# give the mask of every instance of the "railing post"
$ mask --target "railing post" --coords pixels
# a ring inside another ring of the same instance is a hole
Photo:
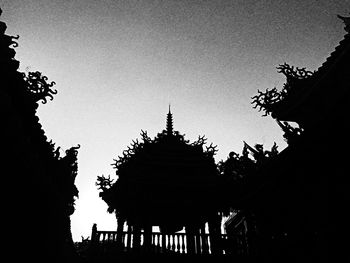
[[[166,235],[165,233],[161,233],[161,251],[162,253],[166,253]]]
[[[176,251],[177,253],[181,253],[180,250],[180,235],[178,234],[177,233],[175,237],[176,237],[177,244],[176,245]]]
[[[166,250],[169,251],[171,249],[170,244],[170,234],[165,235],[167,236],[167,243]]]
[[[171,251],[174,251],[175,253],[175,235],[173,234],[170,235],[171,239],[170,237],[171,241]]]
[[[188,242],[184,240],[186,239],[184,234],[181,234],[181,240],[182,240],[181,244],[182,242],[181,247],[182,253],[185,254],[186,253],[186,249],[185,251],[186,247],[186,242]]]
[[[202,250],[202,254],[208,254],[209,252],[209,247],[207,237],[208,237],[205,232],[205,228],[203,226],[200,230],[201,234],[201,242]]]
[[[123,251],[126,247],[126,241],[125,243],[126,237],[126,233],[128,233],[123,231],[121,234],[121,248]]]
[[[128,252],[131,248],[131,243],[132,245],[131,241],[132,237],[131,227],[132,226],[128,225],[127,236],[127,242],[126,247]]]
[[[186,227],[186,231],[187,245],[187,253],[190,254],[195,254],[195,244],[194,233],[194,229],[191,227]]]
[[[157,234],[152,232],[151,233],[151,247],[154,253],[155,252],[156,254],[157,250]]]
[[[151,242],[154,252],[157,252],[157,234],[152,232],[152,244]]]
[[[201,254],[201,248],[200,239],[200,235],[198,231],[196,231],[195,234],[195,253],[197,254]]]

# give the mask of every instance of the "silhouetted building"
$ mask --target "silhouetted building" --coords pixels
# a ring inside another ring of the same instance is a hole
[[[279,92],[275,89],[259,93],[254,99],[254,103],[277,120],[280,126],[284,129],[286,138],[289,145],[275,158],[266,164],[258,173],[266,179],[261,187],[255,191],[250,199],[246,204],[254,213],[257,230],[255,242],[256,254],[260,257],[273,258],[285,261],[304,262],[336,261],[337,256],[346,251],[346,245],[339,239],[339,235],[346,236],[349,232],[348,218],[344,209],[348,204],[348,186],[347,179],[348,167],[347,163],[348,155],[347,150],[349,146],[348,139],[349,134],[348,115],[350,80],[350,47],[349,18],[340,17],[345,21],[347,33],[344,38],[317,71],[311,72],[284,64],[277,69],[285,75],[287,80],[283,90]],[[335,245],[336,250],[330,254],[331,242]],[[293,128],[289,122],[296,122],[300,128]]]
[[[252,198],[255,198],[255,194],[266,184],[266,177],[261,174],[261,172],[267,164],[273,161],[278,155],[277,145],[275,142],[270,150],[265,150],[263,144],[257,144],[253,147],[245,142],[241,155],[235,152],[231,152],[226,160],[218,163],[218,168],[222,176],[223,183],[221,189],[223,198],[221,202],[225,212],[229,216],[224,223],[225,232],[230,236],[235,236],[240,237],[234,240],[236,244],[230,244],[241,254],[249,258],[257,256],[254,241],[257,231],[256,218],[256,210],[252,204]]]
[[[70,228],[70,216],[74,211],[74,198],[78,195],[78,191],[74,184],[77,171],[77,146],[66,151],[64,156],[60,155],[59,149],[46,137],[36,113],[40,100],[45,104],[48,98],[52,99],[56,91],[51,88],[55,82],[48,83],[46,77],[39,72],[29,72],[27,75],[18,71],[19,63],[14,57],[17,37],[10,36],[5,34],[7,27],[5,23],[0,21],[0,83],[2,144],[4,156],[2,168],[2,184],[5,191],[4,204],[2,214],[5,221],[3,228],[10,233],[3,234],[5,243],[10,248],[5,250],[3,257],[12,262],[28,261],[59,262],[67,262],[75,256]]]
[[[181,134],[173,129],[173,117],[169,107],[167,118],[166,128],[153,139],[148,136],[146,131],[141,133],[142,141],[135,140],[114,163],[118,179],[114,183],[110,178],[98,177],[97,185],[101,188],[100,196],[109,205],[109,212],[115,212],[118,220],[118,228],[116,232],[98,231],[95,225],[92,235],[93,242],[113,240],[117,243],[113,246],[135,253],[139,251],[152,251],[156,253],[163,253],[207,255],[230,253],[224,242],[229,243],[228,236],[221,233],[221,205],[219,192],[222,184],[214,158],[216,147],[211,144],[205,147],[206,138],[199,136],[198,140],[191,143]],[[160,233],[152,233],[152,227],[159,226]],[[128,231],[123,231],[125,227]]]

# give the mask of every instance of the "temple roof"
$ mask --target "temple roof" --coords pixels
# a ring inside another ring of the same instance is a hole
[[[350,17],[347,17],[337,16],[343,20],[346,26],[345,29],[347,33],[344,37],[344,39],[339,42],[339,44],[326,60],[322,65],[322,66],[318,68],[317,72],[315,73],[317,76],[326,73],[326,70],[330,69],[331,66],[339,61],[345,54],[349,52],[350,44],[350,30],[349,32],[350,27],[349,23],[350,19]]]
[[[149,171],[152,177],[156,177],[157,173],[164,173],[163,169],[167,169],[171,168],[172,171],[166,172],[166,177],[171,177],[174,170],[189,170],[205,168],[201,176],[212,174],[210,171],[208,174],[208,164],[213,170],[215,166],[215,162],[213,157],[217,149],[212,145],[205,147],[206,140],[203,136],[198,138],[198,140],[192,143],[185,139],[185,135],[181,134],[173,128],[173,116],[169,106],[169,112],[167,113],[166,128],[153,139],[149,138],[146,131],[141,133],[142,141],[135,140],[127,150],[123,152],[123,156],[119,156],[116,161],[115,166],[119,177],[123,177],[126,173],[128,177],[136,175],[138,170]],[[183,171],[175,177],[189,177],[198,176],[198,173],[188,173]]]
[[[342,86],[348,82],[349,76],[345,71],[349,66],[350,43],[349,22],[349,18],[338,16],[344,21],[346,25],[345,29],[347,32],[343,39],[326,60],[315,72],[304,78],[298,80],[293,78],[293,76],[286,74],[289,89],[283,99],[271,105],[272,117],[280,120],[291,121],[295,121],[301,124],[305,124],[315,117],[316,111],[320,112],[320,107],[324,107],[324,105],[328,105],[330,101],[335,102],[337,97],[341,95],[344,90]],[[325,104],[325,100],[329,101]],[[330,87],[332,90],[330,93]]]
[[[166,129],[152,139],[143,130],[141,134],[142,139],[134,141],[128,149],[123,152],[123,156],[118,156],[114,165],[118,179],[110,188],[102,192],[101,196],[116,213],[132,221],[150,222],[154,225],[171,226],[183,226],[187,220],[205,220],[209,211],[213,211],[216,187],[218,183],[219,174],[213,157],[217,149],[212,144],[206,147],[206,140],[203,136],[199,136],[198,140],[191,143],[173,127],[173,115],[169,107],[166,120]]]

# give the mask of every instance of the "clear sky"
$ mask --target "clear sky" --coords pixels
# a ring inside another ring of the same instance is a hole
[[[48,137],[65,149],[80,144],[78,173],[76,184],[80,192],[72,222],[73,239],[77,241],[90,235],[92,224],[97,223],[99,229],[111,230],[116,229],[116,221],[113,215],[107,214],[107,205],[99,198],[95,183],[97,175],[110,174],[114,177],[114,172],[110,164],[130,143],[132,139],[139,138],[140,129],[147,130],[151,138],[165,128],[166,114],[170,102],[174,116],[174,128],[185,134],[191,141],[204,134],[212,142],[218,146],[217,160],[226,159],[230,151],[241,152],[244,140],[250,144],[261,143],[270,148],[275,140],[282,150],[285,146],[280,129],[270,117],[265,117],[251,106],[251,98],[257,90],[282,86],[285,78],[276,72],[276,66],[285,62],[297,66],[315,70],[322,64],[345,34],[342,23],[335,15],[348,15],[350,8],[350,0],[259,1],[255,0],[219,1],[175,0],[143,1],[127,0],[123,1],[61,0],[0,0],[3,11],[2,20],[8,24],[7,34],[20,35],[16,58],[21,62],[21,71],[41,71],[58,84],[54,87],[59,91],[53,101],[39,107],[38,115]]]

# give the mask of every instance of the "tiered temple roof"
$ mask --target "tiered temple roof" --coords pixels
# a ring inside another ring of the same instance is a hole
[[[191,143],[177,131],[173,131],[173,118],[169,108],[166,128],[153,139],[149,138],[146,132],[141,132],[142,142],[137,140],[116,161],[114,165],[118,179],[109,189],[105,189],[100,195],[117,215],[125,218],[130,222],[136,222],[141,225],[145,224],[158,225],[164,229],[181,230],[183,226],[190,224],[203,224],[208,220],[208,216],[215,211],[217,202],[215,192],[219,175],[217,171],[214,156],[216,149],[213,145],[205,146],[206,141],[205,137],[199,137],[197,141]]]

